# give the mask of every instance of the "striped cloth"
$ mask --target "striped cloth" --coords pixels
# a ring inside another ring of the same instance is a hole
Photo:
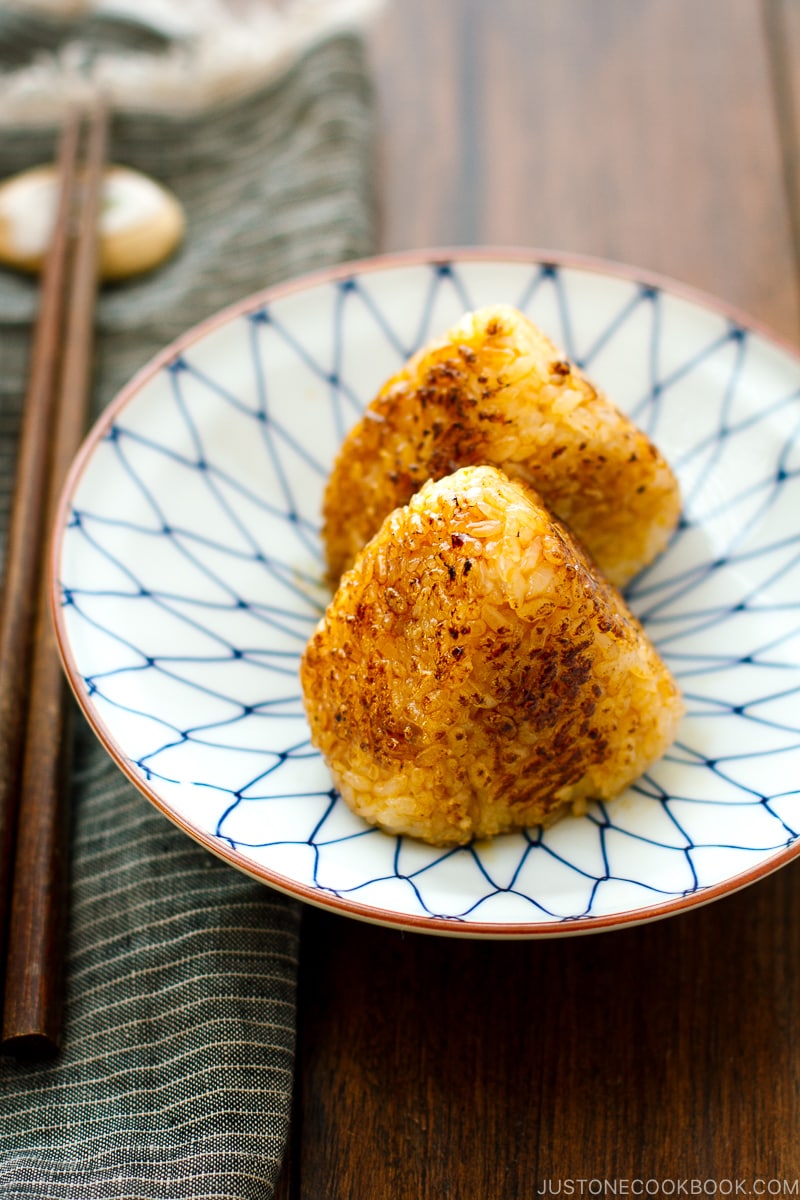
[[[151,1200],[238,1200],[272,1196],[285,1147],[291,1099],[299,912],[296,904],[245,878],[195,845],[152,808],[118,771],[79,717],[72,790],[74,821],[64,1044],[57,1060],[30,1067],[0,1058],[0,1198]],[[129,375],[174,335],[234,299],[293,274],[369,252],[371,240],[370,170],[371,106],[361,41],[342,34],[313,47],[284,77],[256,94],[194,117],[118,114],[113,125],[113,157],[161,178],[178,193],[188,212],[188,234],[184,249],[174,261],[149,278],[104,292],[101,303],[96,408],[105,404]],[[0,273],[0,529],[5,525],[35,289],[27,280]],[[53,131],[11,130],[0,135],[0,176],[48,158],[53,152]],[[13,61],[13,55],[0,23],[0,62]]]

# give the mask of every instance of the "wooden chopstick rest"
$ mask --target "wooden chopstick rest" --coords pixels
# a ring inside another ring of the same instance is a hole
[[[154,269],[168,258],[181,242],[185,229],[185,214],[176,197],[161,184],[132,168],[114,165],[107,168],[104,175],[100,229],[100,277],[105,280],[122,280]],[[10,177],[0,185],[0,263],[31,273],[40,272],[52,234],[57,200],[58,180],[56,166],[43,165]]]

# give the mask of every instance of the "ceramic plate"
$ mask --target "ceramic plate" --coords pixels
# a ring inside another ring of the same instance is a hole
[[[788,862],[800,846],[800,359],[723,307],[668,284],[603,264],[492,252],[459,252],[376,259],[286,285],[246,300],[178,340],[137,376],[94,427],[73,469],[62,504],[54,552],[53,603],[66,672],[91,724],[115,760],[153,803],[188,834],[247,874],[290,894],[359,918],[435,932],[496,937],[578,933],[659,918],[728,893]],[[542,832],[539,828],[445,851],[369,828],[344,806],[310,740],[297,681],[299,656],[325,605],[319,537],[321,495],[338,446],[378,387],[423,341],[443,331],[467,309],[502,300],[522,308],[655,439],[680,478],[684,517],[666,553],[627,588],[627,599],[683,688],[688,710],[672,750],[622,797]]]

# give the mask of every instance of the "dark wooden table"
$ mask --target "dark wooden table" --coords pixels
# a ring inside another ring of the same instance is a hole
[[[641,928],[573,939],[507,943],[449,940],[376,928],[308,908],[304,919],[296,1109],[291,1149],[281,1187],[282,1200],[511,1200],[549,1193],[695,1195],[800,1195],[800,864],[710,906]],[[382,249],[484,243],[575,251],[630,262],[717,294],[796,343],[800,334],[800,2],[791,0],[394,0],[369,40],[380,109],[379,179]]]

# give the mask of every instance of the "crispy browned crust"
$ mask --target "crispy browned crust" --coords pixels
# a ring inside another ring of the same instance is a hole
[[[489,463],[534,485],[550,509],[574,531],[609,579],[620,587],[662,550],[677,522],[680,504],[677,482],[665,460],[649,439],[579,372],[527,318],[509,306],[497,306],[466,315],[443,339],[426,347],[383,387],[345,441],[333,469],[323,501],[324,535],[330,576],[333,586],[392,509],[406,503],[428,478],[441,478],[462,466]]]
[[[569,533],[546,512],[533,490],[489,467],[475,467],[425,485],[408,506],[394,510],[348,572],[302,657],[301,680],[314,744],[320,748],[347,803],[368,821],[439,844],[458,843],[550,819],[587,798],[613,798],[658,758],[673,739],[683,707],[676,685],[617,591],[604,580]]]

